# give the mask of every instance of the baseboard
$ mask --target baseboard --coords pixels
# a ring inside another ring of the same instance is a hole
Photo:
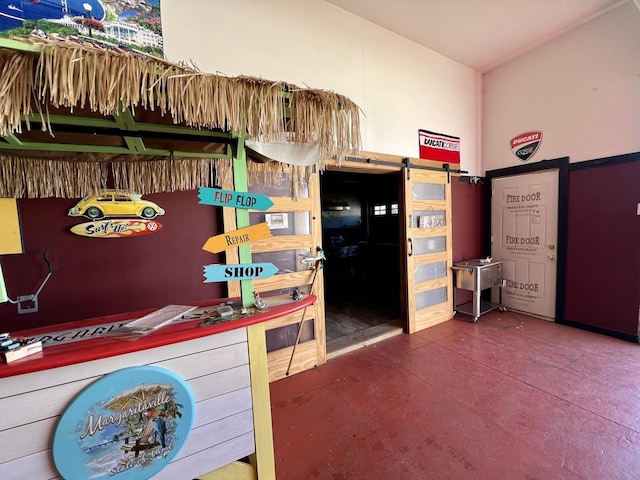
[[[617,331],[595,326],[585,324],[565,319],[566,320],[557,320],[557,323],[564,325],[573,327],[616,338],[628,341],[635,343],[639,343],[639,335],[635,335]]]

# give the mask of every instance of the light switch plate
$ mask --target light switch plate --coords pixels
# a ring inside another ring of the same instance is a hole
[[[637,206],[637,215],[640,215],[640,203],[638,203]]]

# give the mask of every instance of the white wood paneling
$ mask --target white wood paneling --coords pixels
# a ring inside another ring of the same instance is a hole
[[[59,415],[67,404],[70,398],[94,381],[101,377],[99,375],[89,378],[44,389],[30,391],[25,393],[4,398],[2,406],[13,414],[0,416],[0,435],[3,430],[49,417]],[[248,354],[246,344],[241,343],[215,349],[186,356],[182,356],[155,363],[155,365],[170,369],[187,380],[204,376],[213,372],[222,372],[235,366],[248,364]],[[214,384],[219,379],[210,379]]]
[[[190,435],[177,456],[176,460],[181,458],[192,457],[196,454],[217,445],[221,445],[230,440],[243,434],[251,432],[253,428],[253,415],[251,410],[246,410],[236,414],[202,426],[192,430]],[[229,460],[228,463],[238,458],[234,458]]]
[[[0,412],[14,412],[10,415],[3,414],[0,419],[0,477],[4,479],[42,479],[57,478],[57,473],[51,460],[50,445],[59,418],[73,398],[88,385],[105,374],[130,366],[153,365],[165,367],[175,372],[187,381],[196,399],[194,427],[185,444],[174,460],[180,465],[163,470],[158,478],[189,478],[204,473],[253,453],[255,449],[250,373],[246,329],[242,328],[208,337],[81,364],[3,379],[0,395]]]
[[[239,411],[248,410],[252,408],[251,390],[250,387],[239,389],[198,403],[198,407],[199,411],[194,422],[194,428],[228,417]]]
[[[187,479],[196,478],[231,462],[229,458],[236,459],[240,459],[252,454],[255,450],[255,446],[253,433],[247,433],[229,440],[225,445],[226,452],[219,448],[210,448],[201,452],[197,462],[191,461],[190,457],[180,459],[173,462],[153,477],[153,480],[166,480]]]
[[[199,377],[188,382],[192,390],[197,403],[223,393],[233,391],[250,386],[250,377],[248,365],[242,365],[237,367],[223,371],[211,376]]]
[[[92,361],[74,365],[74,368],[64,367],[17,376],[2,378],[2,389],[0,389],[0,399],[10,396],[75,381],[86,378],[92,378],[112,372],[118,369],[134,365],[143,365],[156,364],[171,358],[175,358],[186,355],[191,355],[197,352],[211,350],[230,344],[246,342],[246,329],[236,329],[216,335],[140,351],[129,354]]]
[[[0,470],[3,480],[21,480],[30,479],[34,480],[60,478],[50,459],[50,451],[42,451],[35,454],[23,457],[6,464],[0,464]]]

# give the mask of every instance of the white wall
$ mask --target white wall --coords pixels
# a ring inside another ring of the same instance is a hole
[[[484,80],[482,162],[484,170],[513,166],[523,163],[510,151],[510,139],[521,133],[532,130],[542,130],[543,138],[539,150],[529,159],[529,163],[547,159],[569,156],[571,162],[575,162],[640,151],[640,10],[630,1],[617,8],[569,32],[485,75]]]
[[[193,62],[202,71],[232,76],[247,75],[288,82],[298,85],[335,91],[348,97],[363,109],[363,150],[412,157],[419,157],[418,130],[425,129],[461,137],[461,168],[475,175],[480,174],[481,75],[471,69],[387,31],[321,0],[162,0],[163,29],[165,52],[168,60]]]

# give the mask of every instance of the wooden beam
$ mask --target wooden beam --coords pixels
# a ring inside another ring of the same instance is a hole
[[[266,336],[263,322],[247,327],[251,381],[256,451],[255,456],[257,472],[259,480],[275,480],[275,464],[274,451],[269,384],[269,377],[267,365]]]
[[[0,48],[4,48],[28,52],[36,53],[40,53],[41,49],[41,45],[30,44],[23,42],[4,38],[0,38]]]
[[[17,146],[21,146],[23,143],[15,134],[11,134],[4,137],[3,137],[5,141],[6,141],[11,145],[15,147]]]

